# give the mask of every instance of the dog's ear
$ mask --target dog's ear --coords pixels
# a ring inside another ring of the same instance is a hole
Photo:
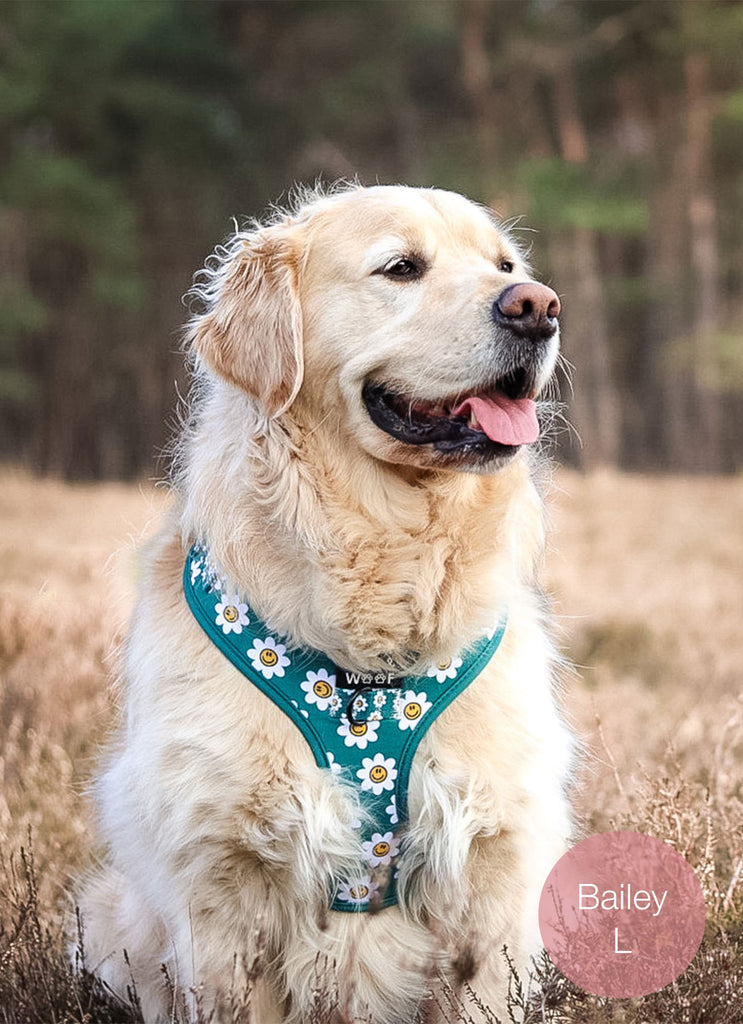
[[[303,371],[302,321],[297,282],[300,254],[296,231],[286,225],[278,225],[246,234],[237,234],[226,250],[219,250],[192,291],[205,305],[205,311],[192,319],[187,336],[190,347],[211,369],[258,401],[269,417],[277,416],[289,407],[301,386]]]

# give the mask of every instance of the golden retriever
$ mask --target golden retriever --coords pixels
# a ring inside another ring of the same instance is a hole
[[[540,426],[536,401],[557,361],[559,300],[552,290],[533,281],[518,247],[488,211],[451,192],[391,185],[306,194],[291,208],[235,234],[197,277],[193,293],[200,304],[186,335],[195,368],[195,395],[176,458],[174,510],[142,556],[138,600],[126,647],[124,721],[95,791],[110,863],[87,881],[80,900],[88,962],[120,994],[135,980],[146,1021],[169,1018],[163,963],[177,991],[193,992],[223,1020],[240,985],[250,987],[252,1021],[364,1021],[385,1024],[442,1019],[442,992],[461,992],[466,980],[480,1003],[504,1014],[507,974],[503,946],[520,970],[540,948],[536,905],[546,874],[565,849],[571,827],[565,793],[572,743],[554,701],[553,653],[534,576],[543,541],[542,507],[533,479]],[[380,681],[387,680],[401,731],[409,725],[397,712],[420,715],[436,686],[508,616],[499,647],[480,664],[471,682],[422,729],[407,781],[397,830],[376,836],[376,862],[364,856],[358,830],[365,808],[352,773],[330,759],[323,768],[299,725],[303,694],[282,708],[245,675],[198,622],[184,595],[184,561],[197,577],[208,563],[220,627],[237,642],[247,617],[257,615],[271,633],[271,665],[288,663],[282,652],[315,651],[335,668],[306,699],[325,709],[345,685],[337,733],[348,738],[380,723],[362,710],[384,702]],[[372,864],[386,868],[373,884],[346,885]],[[354,913],[330,909],[334,897],[357,901]],[[394,878],[395,898],[370,900]]]

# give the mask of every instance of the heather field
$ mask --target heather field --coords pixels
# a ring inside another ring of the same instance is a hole
[[[582,994],[542,963],[543,995],[532,1001],[514,985],[512,1020],[520,1023],[739,1024],[743,1021],[743,688],[740,681],[743,658],[743,479],[622,476],[614,472],[584,476],[558,470],[550,490],[551,530],[543,578],[553,602],[561,647],[575,667],[564,678],[564,709],[584,743],[583,769],[575,787],[575,803],[583,833],[622,827],[651,833],[669,841],[689,859],[702,880],[708,907],[707,933],[700,954],[676,984],[639,1000],[602,1000]],[[0,603],[0,852],[0,1022],[16,1023],[137,1021],[135,988],[128,1009],[115,1007],[91,977],[73,981],[62,958],[62,921],[71,912],[70,879],[96,855],[85,788],[114,715],[117,653],[135,585],[137,544],[154,526],[168,495],[148,485],[69,486],[4,470],[0,476],[0,545],[2,552]],[[185,1024],[189,1012],[175,999],[172,1020]],[[250,1011],[237,1001],[233,1020],[250,1022]],[[452,1008],[451,1021],[469,1020],[465,1006]]]

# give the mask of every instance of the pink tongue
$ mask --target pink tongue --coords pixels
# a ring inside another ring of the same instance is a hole
[[[516,446],[535,442],[539,436],[539,426],[537,418],[535,401],[528,399],[510,399],[504,394],[497,394],[492,397],[469,397],[452,410],[452,416],[468,416],[473,413],[481,430],[492,440],[500,444]]]

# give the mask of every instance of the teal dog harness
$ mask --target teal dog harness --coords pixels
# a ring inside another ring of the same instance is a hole
[[[269,630],[240,595],[229,593],[202,546],[194,545],[186,559],[183,588],[190,609],[209,638],[241,673],[284,712],[302,732],[319,766],[353,782],[358,788],[364,819],[353,823],[360,839],[360,862],[364,867],[357,877],[337,881],[330,909],[351,912],[397,904],[395,863],[400,853],[402,830],[408,816],[407,792],[411,765],[418,746],[433,721],[475,679],[497,650],[506,628],[505,617],[471,649],[445,663],[430,666],[425,676],[396,677],[387,672],[352,672],[341,669],[320,651],[287,647],[279,633]]]

